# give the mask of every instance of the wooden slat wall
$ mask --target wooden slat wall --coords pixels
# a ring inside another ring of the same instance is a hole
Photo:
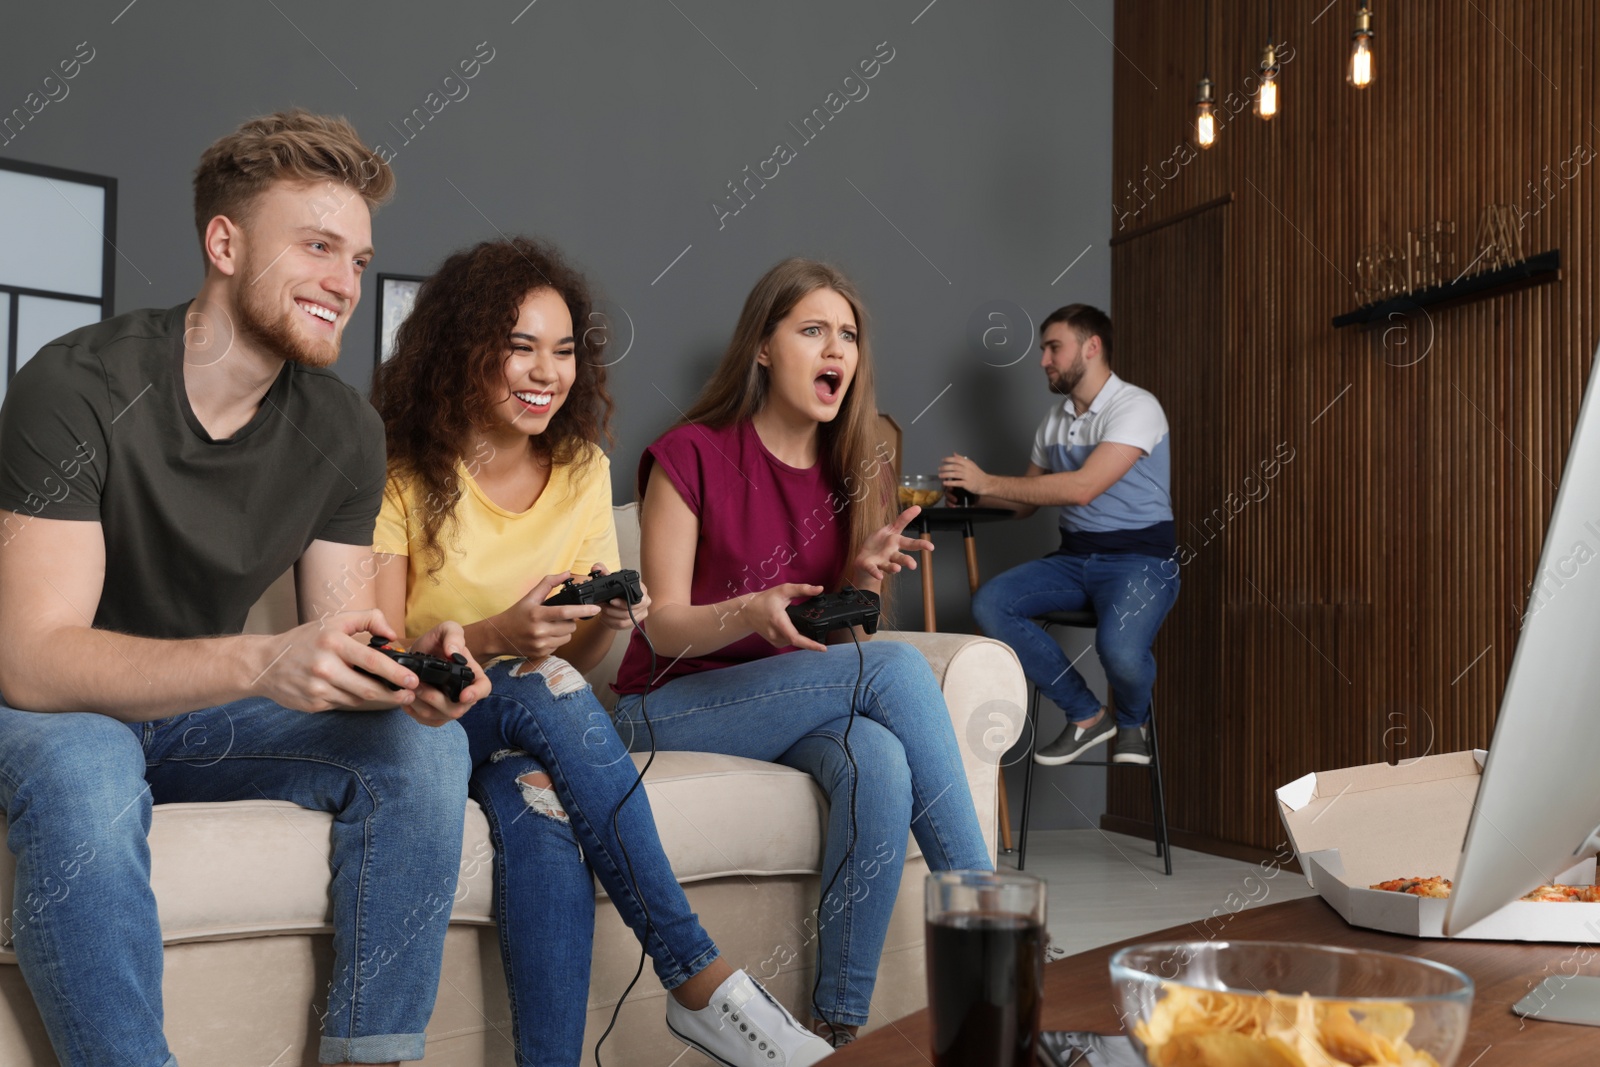
[[[1357,2],[1272,4],[1276,35],[1296,50],[1282,73],[1282,114],[1265,124],[1246,110],[1226,121],[1213,148],[1184,163],[1195,85],[1204,69],[1204,3],[1117,3],[1114,121],[1113,305],[1119,374],[1157,393],[1172,424],[1179,542],[1191,545],[1182,594],[1157,643],[1157,692],[1172,826],[1217,841],[1271,849],[1284,839],[1271,790],[1310,771],[1487,745],[1597,340],[1600,162],[1580,163],[1600,149],[1596,64],[1600,5],[1590,0],[1375,0],[1377,79],[1362,93],[1343,81]],[[1562,250],[1561,281],[1390,323],[1377,330],[1332,329],[1329,319],[1356,306],[1356,260],[1362,248],[1440,219],[1456,222],[1457,273],[1472,259],[1480,212],[1492,202],[1519,205],[1523,253]],[[1213,0],[1211,73],[1220,99],[1243,91],[1266,37],[1267,0]],[[1148,821],[1150,804],[1142,774],[1111,774],[1108,823]],[[1139,230],[1231,193],[1233,201],[1120,242],[1115,234]],[[1246,483],[1282,442],[1295,454],[1270,481]],[[1256,495],[1207,542],[1202,523],[1253,491]]]

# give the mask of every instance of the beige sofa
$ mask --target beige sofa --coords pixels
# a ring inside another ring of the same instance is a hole
[[[157,805],[151,835],[153,878],[166,945],[164,991],[168,1039],[182,1067],[293,1067],[316,1064],[317,1019],[331,968],[327,897],[330,818],[284,802]],[[812,915],[817,902],[825,800],[808,776],[777,765],[703,753],[660,753],[646,785],[666,851],[693,907],[729,960],[758,976],[798,1015],[808,1001],[812,978]],[[486,821],[475,803],[469,802],[460,883],[446,943],[442,980],[428,1035],[426,1065],[513,1065],[509,1018],[491,911],[491,852]],[[1001,643],[966,635],[885,633],[878,638],[911,642],[927,656],[944,690],[991,853],[995,843],[997,760],[1017,735],[1026,694],[1024,677],[1012,651]],[[870,1029],[925,1004],[921,891],[926,865],[909,840],[906,865],[874,997]],[[627,1067],[674,1064],[685,1048],[664,1029],[664,992],[647,967],[603,1053],[607,1063]],[[638,961],[638,944],[599,891],[585,1062]],[[17,1067],[57,1064],[13,954],[0,950],[0,1066]],[[292,586],[276,584],[252,614],[252,630],[280,631],[294,625]],[[616,510],[624,562],[637,566],[637,518],[633,506]],[[13,911],[14,859],[0,848],[0,916]],[[589,678],[607,704],[623,641]]]

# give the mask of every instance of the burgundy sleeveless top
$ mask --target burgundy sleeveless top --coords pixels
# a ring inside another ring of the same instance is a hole
[[[652,467],[658,464],[700,521],[691,587],[691,604],[715,604],[789,582],[835,587],[843,575],[848,549],[848,497],[836,491],[822,464],[804,470],[783,463],[768,451],[749,421],[721,429],[692,424],[676,427],[657,440],[641,457],[637,480],[642,498]],[[657,664],[658,677],[650,679],[650,653],[640,634],[633,633],[614,688],[620,694],[644,693],[678,677],[788,652],[794,648],[777,649],[755,633],[720,648],[691,649],[674,663],[663,657]]]

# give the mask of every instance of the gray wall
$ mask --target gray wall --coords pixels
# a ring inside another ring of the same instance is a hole
[[[527,232],[552,239],[583,265],[632,324],[629,353],[611,372],[619,413],[617,500],[630,499],[638,454],[696,394],[729,333],[746,291],[772,262],[795,253],[832,260],[852,274],[867,296],[880,363],[880,406],[905,428],[904,470],[930,472],[953,449],[995,470],[1019,473],[1047,399],[1022,313],[1034,321],[1063,302],[1110,303],[1112,1],[819,0],[813,3],[738,3],[731,0],[457,0],[456,2],[202,4],[172,0],[11,5],[0,15],[0,115],[9,114],[85,40],[95,56],[0,152],[0,156],[90,171],[118,178],[118,311],[186,300],[201,269],[188,183],[201,150],[248,116],[294,105],[347,115],[369,140],[388,142],[399,183],[397,199],[375,221],[376,271],[426,274],[448,251],[494,234]],[[985,575],[1054,544],[1053,517],[985,529],[979,537]],[[883,41],[894,56],[808,144],[789,124],[800,125]],[[942,543],[937,571],[941,628],[970,628],[959,537]],[[737,214],[719,220],[711,205],[786,141],[798,154]],[[365,390],[372,369],[372,288],[346,333],[339,372]],[[1091,819],[1103,809],[1094,771],[1048,776],[1065,787]],[[1079,813],[1048,784],[1040,789],[1037,826],[1071,825]],[[464,87],[444,84],[461,60],[492,49],[493,59]],[[406,143],[402,120],[456,96]],[[908,581],[901,597],[903,625],[915,625],[916,589]]]

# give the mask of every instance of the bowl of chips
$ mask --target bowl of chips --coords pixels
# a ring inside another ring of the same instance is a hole
[[[1150,1067],[1453,1067],[1467,1032],[1474,989],[1471,979],[1452,967],[1409,956],[1298,943],[1221,941],[1138,945],[1121,950],[1111,958],[1111,975],[1125,1026]]]
[[[925,475],[905,475],[901,477],[897,492],[900,507],[905,508],[915,505],[925,508],[938,505],[944,496],[943,485],[938,478]]]

